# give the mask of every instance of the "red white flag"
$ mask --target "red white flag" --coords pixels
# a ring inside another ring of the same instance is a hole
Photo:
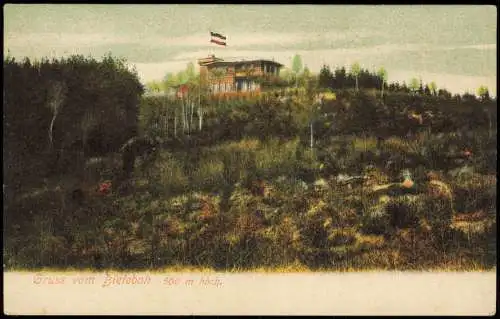
[[[211,38],[210,42],[213,43],[224,46],[226,46],[226,37],[222,35],[219,33],[214,32],[210,32],[211,36]]]

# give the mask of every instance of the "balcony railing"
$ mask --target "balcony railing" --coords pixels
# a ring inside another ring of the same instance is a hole
[[[247,70],[245,71],[241,70],[237,70],[235,73],[235,77],[252,77],[263,76],[264,74],[262,70],[260,69],[256,69],[252,70]]]

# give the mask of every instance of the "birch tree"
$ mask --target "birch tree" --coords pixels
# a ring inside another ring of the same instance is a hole
[[[490,99],[489,91],[487,87],[483,85],[481,85],[477,90],[477,94],[480,98],[482,101],[486,101]]]
[[[359,79],[359,75],[361,71],[361,68],[359,63],[357,62],[351,66],[351,72],[354,77],[355,77],[356,85],[356,91],[359,91],[359,87],[358,83]]]
[[[201,103],[202,87],[200,82],[199,81],[198,90],[198,104],[197,113],[199,121],[199,131],[203,130],[202,129],[203,115],[203,109]],[[201,75],[199,79],[201,81]]]
[[[429,88],[434,96],[438,95],[437,94],[437,86],[435,82],[433,81],[429,83]]]
[[[66,98],[67,91],[67,87],[65,83],[61,82],[54,82],[50,88],[48,102],[48,106],[52,112],[52,118],[49,126],[48,133],[49,142],[50,150],[53,151],[53,132],[54,124]]]
[[[301,72],[303,67],[301,55],[296,55],[293,57],[292,64],[292,71],[294,75],[295,79],[295,86],[297,89],[298,85],[298,76]]]
[[[413,93],[417,93],[419,89],[420,85],[420,81],[416,78],[412,78],[410,81],[409,86]]]
[[[477,90],[477,94],[482,102],[485,102],[490,100],[490,95],[487,86],[481,85]],[[492,126],[492,122],[491,115],[490,111],[486,108],[485,111],[487,115],[488,119],[488,136],[491,138],[493,134]]]
[[[186,77],[188,82],[195,80],[196,76],[194,64],[191,62],[190,61],[187,65],[185,73]]]
[[[187,125],[186,122],[186,115],[185,100],[183,94],[181,97],[181,103],[182,121],[183,133],[185,133]]]
[[[386,69],[383,67],[382,67],[378,70],[377,75],[380,77],[381,81],[381,97],[383,98],[385,84],[386,84],[388,76]]]
[[[194,126],[193,123],[196,105],[197,103],[199,109],[200,97],[200,93],[199,76],[195,75],[191,80],[189,87],[189,92],[190,110],[189,129],[190,133],[192,131]],[[196,100],[196,93],[197,93],[198,97]]]
[[[177,138],[177,108],[175,108],[174,113],[174,137]]]

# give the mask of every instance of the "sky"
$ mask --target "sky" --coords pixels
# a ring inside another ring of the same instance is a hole
[[[381,5],[368,6],[340,5],[108,5],[83,4],[6,4],[4,8],[4,53],[18,58],[27,57],[34,59],[82,54],[100,58],[109,52],[114,56],[123,57],[136,68],[142,82],[162,79],[168,72],[177,72],[185,68],[188,63],[211,54],[223,58],[240,59],[273,59],[290,68],[293,55],[299,54],[309,69],[317,73],[324,63],[334,69],[343,65],[348,69],[356,61],[364,68],[374,72],[382,66],[388,71],[388,80],[409,83],[411,78],[420,78],[424,83],[435,82],[439,88],[445,88],[453,93],[475,93],[479,86],[486,85],[492,95],[496,95],[497,13],[495,6],[477,5],[401,5],[397,6]],[[223,47],[210,43],[210,30],[227,36],[227,46]]]

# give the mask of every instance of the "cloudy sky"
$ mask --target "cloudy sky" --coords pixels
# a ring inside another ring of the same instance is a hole
[[[249,59],[254,58],[274,59],[290,67],[293,55],[301,54],[304,64],[317,73],[323,64],[348,67],[355,61],[371,71],[383,66],[387,69],[390,81],[408,81],[413,77],[421,78],[425,82],[435,81],[440,86],[454,92],[474,92],[479,85],[487,85],[496,96],[496,53],[497,12],[494,6],[411,5],[399,6],[281,5],[97,5],[77,4],[73,5],[43,4],[29,5],[9,4],[4,6],[4,55],[9,51],[12,56],[36,58],[76,54],[91,55],[98,58],[109,52],[116,56],[124,57],[137,68],[143,82],[160,79],[168,72],[176,72],[184,68],[186,64],[211,53],[221,57]],[[215,31],[227,36],[228,47],[220,47],[210,43],[209,31]]]

